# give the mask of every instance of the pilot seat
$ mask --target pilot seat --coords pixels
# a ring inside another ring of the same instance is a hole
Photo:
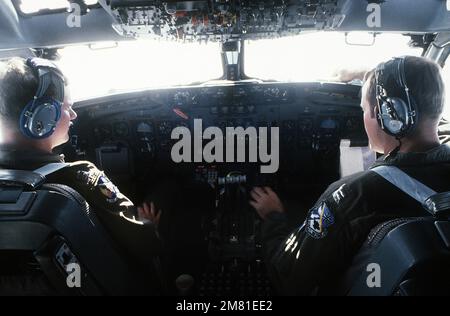
[[[83,197],[71,188],[64,185],[46,183],[45,176],[32,171],[12,170],[0,170],[0,295],[153,295],[161,293],[161,283],[156,276],[155,268],[144,269],[128,257],[109,235],[107,231]]]

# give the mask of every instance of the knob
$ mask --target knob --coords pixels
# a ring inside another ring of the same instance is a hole
[[[175,281],[176,286],[180,296],[185,296],[190,295],[195,282],[194,278],[190,275],[186,274],[181,274],[183,275],[178,276],[176,280]]]

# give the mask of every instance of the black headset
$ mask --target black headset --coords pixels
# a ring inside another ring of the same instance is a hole
[[[376,94],[378,110],[377,120],[380,126],[386,133],[399,139],[407,135],[414,127],[417,121],[418,115],[416,105],[411,95],[406,81],[405,68],[405,57],[396,57],[389,61],[381,64],[377,67],[375,72],[376,88]]]
[[[55,64],[48,60],[39,58],[28,58],[26,63],[34,72],[38,78],[39,82],[38,88],[33,99],[25,106],[20,116],[19,124],[21,132],[28,137],[35,139],[41,139],[46,138],[52,135],[61,116],[61,110],[64,100],[65,79],[62,73]],[[46,93],[52,84],[55,89],[55,97],[49,97]]]

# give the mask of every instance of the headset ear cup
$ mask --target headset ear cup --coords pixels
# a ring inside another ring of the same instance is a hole
[[[379,113],[377,117],[380,127],[388,134],[397,138],[405,137],[417,123],[417,108],[407,86],[405,70],[405,61],[406,57],[394,58],[390,61],[381,64],[377,67],[375,73],[376,85],[376,91],[378,103]],[[395,97],[388,97],[393,94]]]
[[[408,108],[405,102],[400,98],[388,98],[383,104],[381,108],[381,118],[383,121],[383,125],[387,133],[393,136],[400,136],[404,135],[409,128]]]
[[[25,136],[36,139],[41,139],[46,138],[53,134],[57,124],[61,116],[61,103],[53,98],[42,98],[30,102],[23,110],[20,117],[20,129]]]
[[[400,98],[390,98],[391,103],[394,109],[396,114],[401,121],[406,122],[407,120],[408,111],[408,107],[406,103]]]

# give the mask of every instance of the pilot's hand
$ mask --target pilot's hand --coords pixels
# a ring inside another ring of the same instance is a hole
[[[273,212],[277,212],[282,213],[284,212],[284,208],[282,203],[277,195],[271,188],[267,187],[262,188],[260,187],[254,187],[250,194],[252,198],[249,203],[254,207],[258,214],[261,218],[266,219],[268,215]]]
[[[159,223],[161,214],[161,210],[160,209],[157,213],[153,202],[150,203],[150,206],[147,201],[146,203],[145,200],[140,207],[139,205],[137,208],[139,220],[144,221],[146,220],[151,222],[158,228]]]

